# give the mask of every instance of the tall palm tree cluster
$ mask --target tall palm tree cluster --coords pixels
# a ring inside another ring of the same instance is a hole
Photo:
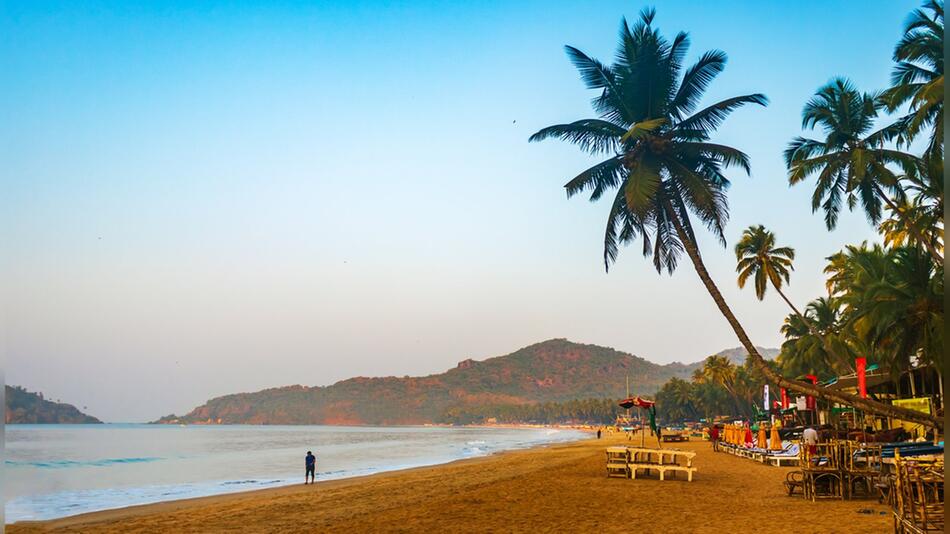
[[[713,355],[704,360],[702,367],[696,370],[690,381],[677,378],[673,378],[662,386],[656,395],[658,415],[666,421],[707,419],[713,416],[727,414],[750,418],[756,414],[763,383],[762,375],[749,360],[744,365],[735,365],[728,357],[721,355]]]
[[[749,104],[764,106],[769,102],[763,94],[749,93],[702,106],[703,94],[726,65],[726,53],[710,50],[686,68],[689,37],[683,31],[668,41],[654,25],[655,9],[644,9],[633,25],[623,20],[614,62],[605,64],[568,45],[567,53],[587,88],[597,92],[591,104],[597,116],[541,129],[530,140],[561,139],[603,159],[565,184],[568,197],[587,191],[592,202],[613,191],[604,236],[603,260],[607,270],[617,260],[620,247],[639,240],[644,257],[651,257],[657,271],[673,272],[684,254],[749,356],[745,367],[710,360],[692,382],[672,381],[659,394],[679,416],[732,407],[733,414],[744,411],[764,383],[861,409],[868,413],[896,417],[943,429],[943,419],[802,382],[801,373],[834,375],[852,370],[855,355],[863,355],[897,373],[917,362],[943,366],[943,180],[943,3],[929,0],[911,15],[895,51],[892,87],[880,92],[861,93],[846,78],[834,78],[803,107],[803,129],[820,129],[823,139],[797,137],[784,152],[790,185],[816,179],[811,208],[823,211],[828,230],[835,228],[842,208],[860,208],[881,233],[885,245],[856,245],[828,258],[828,294],[798,310],[782,289],[790,280],[795,254],[793,248],[777,245],[775,235],[760,225],[749,227],[735,246],[739,287],[751,284],[760,301],[771,287],[793,311],[781,328],[787,339],[777,364],[763,359],[710,276],[696,240],[697,222],[726,246],[724,229],[728,219],[727,170],[734,166],[749,174],[751,161],[741,150],[712,141],[717,129],[732,112]],[[880,127],[883,113],[897,118]]]
[[[835,226],[842,205],[852,209],[860,205],[871,224],[876,224],[884,244],[849,246],[827,259],[827,295],[807,304],[805,316],[793,309],[781,329],[786,338],[780,359],[785,375],[808,373],[827,376],[850,371],[855,357],[864,356],[896,375],[916,364],[931,365],[943,371],[943,63],[944,3],[932,0],[910,14],[893,56],[892,86],[882,91],[861,94],[848,80],[839,77],[820,89],[803,110],[803,128],[821,128],[825,139],[794,138],[785,153],[790,185],[817,176],[811,207],[823,210],[829,230]],[[878,127],[882,112],[889,112],[897,119]]]

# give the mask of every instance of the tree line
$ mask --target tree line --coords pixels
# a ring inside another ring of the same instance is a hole
[[[448,424],[482,424],[494,422],[505,424],[581,424],[604,425],[614,423],[618,415],[626,412],[617,403],[618,399],[602,398],[589,398],[557,402],[511,405],[490,405],[452,408],[446,411],[440,422]]]

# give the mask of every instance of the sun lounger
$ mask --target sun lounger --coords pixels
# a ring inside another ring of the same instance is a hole
[[[800,445],[796,444],[789,444],[788,447],[780,451],[771,451],[766,457],[766,462],[771,465],[779,467],[786,466],[797,466],[799,462]]]

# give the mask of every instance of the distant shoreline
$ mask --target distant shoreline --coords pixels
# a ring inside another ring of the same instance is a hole
[[[293,483],[286,485],[198,497],[170,500],[138,505],[127,506],[84,513],[48,520],[24,520],[6,524],[7,532],[17,532],[20,527],[39,527],[45,531],[49,527],[55,528],[86,523],[90,521],[97,522],[101,519],[114,519],[137,516],[157,511],[185,509],[196,505],[225,503],[236,499],[277,497],[290,493],[297,493],[301,484]],[[317,489],[329,486],[337,486],[349,483],[364,483],[376,478],[380,478],[459,465],[476,464],[495,458],[516,453],[568,445],[582,441],[591,440],[589,437],[565,443],[541,443],[520,449],[511,449],[494,452],[484,456],[456,459],[445,462],[405,468],[398,468],[370,474],[357,475],[338,479],[319,481],[313,485]]]
[[[695,481],[649,479],[627,480],[604,477],[604,447],[629,443],[623,435],[613,434],[601,439],[583,439],[567,443],[548,444],[434,465],[328,481],[306,486],[301,484],[93,512],[49,521],[22,521],[6,526],[11,534],[66,531],[83,533],[262,531],[301,532],[365,532],[394,530],[418,532],[553,531],[618,532],[630,530],[630,525],[647,524],[659,532],[711,532],[710,519],[728,513],[731,518],[756,528],[788,533],[800,527],[802,517],[808,517],[810,529],[846,533],[881,532],[890,527],[890,514],[881,514],[887,507],[867,500],[859,505],[874,510],[873,514],[856,514],[854,501],[830,501],[821,504],[822,513],[815,515],[814,502],[786,496],[782,483],[789,469],[767,466],[722,453],[713,453],[705,441],[689,441],[676,446],[697,452]],[[741,506],[734,498],[743,494]],[[777,505],[784,513],[775,515]]]
[[[363,425],[359,427],[380,429],[391,428],[413,428],[417,429],[430,428],[460,429],[464,428],[485,430],[486,432],[472,435],[481,436],[491,444],[495,441],[489,437],[491,429],[532,430],[536,431],[532,436],[540,436],[537,431],[548,429],[548,434],[563,430],[571,433],[549,438],[533,439],[523,443],[514,443],[506,446],[500,444],[484,449],[475,456],[467,457],[442,458],[423,455],[416,460],[407,461],[403,463],[385,464],[371,468],[375,473],[367,474],[365,469],[352,469],[345,472],[333,471],[321,475],[321,484],[337,481],[415,469],[439,466],[456,462],[489,457],[510,452],[586,440],[592,436],[589,429],[570,427],[507,425],[479,426],[473,425],[452,427],[447,425],[410,425],[399,427],[371,427]],[[286,474],[277,474],[272,482],[259,485],[257,488],[232,491],[239,486],[229,486],[235,482],[210,480],[205,483],[198,482],[198,486],[206,486],[205,489],[192,490],[190,495],[184,495],[180,492],[175,493],[176,497],[162,497],[173,493],[163,493],[162,485],[156,486],[161,493],[154,491],[144,493],[138,502],[99,500],[91,507],[88,502],[73,510],[71,515],[61,515],[62,513],[41,514],[36,518],[25,519],[23,514],[17,514],[18,520],[12,520],[8,514],[6,519],[11,519],[11,524],[57,521],[85,515],[176,502],[181,502],[239,494],[276,490],[297,485],[296,478],[288,478]],[[144,423],[108,423],[97,427],[118,427],[143,428],[151,425]],[[41,433],[41,427],[48,427],[52,431],[55,427],[76,425],[45,424],[41,425],[26,424],[24,430],[30,427]],[[200,425],[203,427],[238,427],[245,426],[257,428],[263,425]],[[334,428],[329,425],[292,425],[300,427],[317,427]],[[168,483],[167,488],[177,487],[174,483]],[[43,476],[40,472],[29,476]],[[153,487],[146,484],[142,489]],[[178,429],[169,428],[173,433]],[[130,488],[135,490],[138,486]],[[347,425],[352,428],[356,426]],[[34,514],[24,516],[29,517]]]
[[[393,425],[358,424],[312,424],[230,423],[186,423],[136,422],[100,422],[94,423],[5,423],[7,427],[24,426],[87,426],[91,427],[115,425],[132,425],[182,427],[193,426],[203,427],[266,426],[285,426],[298,427],[315,426],[357,428],[411,428],[415,427],[448,428],[500,428],[523,429],[548,429],[571,430],[590,432],[595,432],[597,428],[610,425],[546,425],[525,423],[521,424],[479,424],[463,425],[441,424],[415,424]]]

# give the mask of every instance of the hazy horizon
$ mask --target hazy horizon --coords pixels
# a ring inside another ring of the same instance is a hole
[[[214,396],[292,384],[327,385],[352,376],[423,375],[442,372],[465,358],[485,359],[554,337],[612,347],[658,363],[689,362],[740,344],[685,259],[673,276],[659,276],[633,244],[606,275],[600,252],[608,204],[566,199],[562,185],[592,161],[574,147],[555,141],[529,145],[527,137],[544,126],[593,116],[590,99],[562,48],[568,43],[604,61],[612,60],[620,18],[634,19],[644,3],[499,3],[379,2],[350,3],[130,4],[6,3],[3,8],[0,61],[9,79],[3,91],[0,155],[5,163],[2,224],[7,381],[75,405],[106,421],[144,421],[188,410]],[[737,110],[713,139],[750,154],[752,177],[733,171],[726,250],[704,233],[698,237],[710,272],[756,345],[779,348],[786,305],[772,292],[762,302],[736,287],[732,245],[749,224],[765,224],[798,253],[787,296],[799,305],[824,294],[823,259],[849,243],[879,240],[861,212],[844,213],[833,233],[810,208],[811,185],[788,187],[781,151],[800,130],[800,110],[817,88],[836,75],[848,76],[864,91],[888,85],[891,52],[916,1],[881,2],[857,11],[847,4],[657,3],[657,25],[665,36],[688,30],[692,41],[687,63],[714,47],[728,52],[729,62],[703,101],[760,91],[770,97],[769,107]]]

